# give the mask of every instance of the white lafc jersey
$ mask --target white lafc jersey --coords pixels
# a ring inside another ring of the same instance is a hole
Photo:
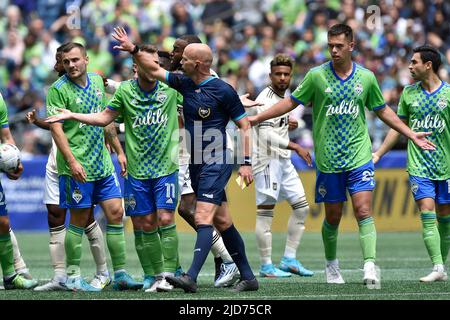
[[[56,155],[57,151],[57,147],[55,142],[53,138],[52,139],[52,146],[49,155],[48,160],[46,166],[46,170],[51,172],[57,174]]]
[[[255,174],[263,170],[268,164],[271,159],[280,159],[278,158],[290,159],[291,153],[287,148],[289,142],[288,127],[289,114],[284,114],[286,115],[264,121],[252,128],[253,153],[252,162],[253,173]],[[280,96],[269,86],[260,93],[256,99],[256,100],[264,105],[251,108],[248,112],[255,115],[268,109],[285,97]]]

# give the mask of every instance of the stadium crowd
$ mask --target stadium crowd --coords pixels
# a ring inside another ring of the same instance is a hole
[[[253,100],[268,84],[269,62],[278,52],[289,54],[296,62],[291,91],[299,83],[310,68],[327,60],[327,30],[331,25],[341,22],[349,25],[355,30],[356,44],[354,58],[376,74],[386,101],[396,111],[402,87],[411,82],[408,69],[411,48],[428,43],[439,49],[445,57],[440,76],[445,81],[450,81],[450,2],[442,0],[346,0],[342,1],[332,0],[302,1],[288,0],[59,0],[7,0],[0,3],[0,76],[0,90],[7,104],[12,131],[22,152],[23,159],[37,154],[47,154],[51,144],[51,135],[26,123],[25,113],[35,108],[41,118],[45,115],[45,97],[48,87],[56,78],[53,68],[56,48],[66,41],[76,41],[86,45],[90,61],[89,70],[118,81],[131,78],[131,57],[112,48],[117,44],[111,36],[114,26],[123,25],[136,43],[153,43],[162,50],[171,51],[174,40],[184,34],[196,34],[214,50],[213,69],[240,94],[248,93]],[[298,108],[296,116],[301,119],[299,128],[292,138],[306,148],[312,147],[311,128],[311,109]],[[378,118],[368,115],[369,129],[375,150],[380,144],[388,129]],[[404,140],[397,147],[406,146]]]

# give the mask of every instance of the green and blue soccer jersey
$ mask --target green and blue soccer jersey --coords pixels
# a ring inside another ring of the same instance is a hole
[[[143,91],[136,80],[129,80],[121,83],[107,107],[119,112],[125,124],[127,164],[128,174],[137,179],[153,179],[169,175],[178,170],[178,147],[179,139],[177,106],[182,98],[179,93],[165,84],[158,81],[154,89],[149,92]]]
[[[83,167],[87,175],[86,181],[95,181],[107,177],[113,173],[114,169],[110,155],[104,143],[104,127],[86,125],[77,121],[69,120],[65,120],[63,124],[63,129],[68,141],[69,146],[75,158]],[[58,79],[49,89],[46,102],[48,116],[59,113],[55,108],[64,108],[76,113],[94,113],[102,111],[106,104],[106,100],[103,81],[101,77],[94,73],[88,73],[87,78],[87,86],[83,88],[73,82],[65,75]],[[57,167],[59,175],[71,175],[70,167],[59,150],[57,151]]]
[[[2,95],[0,93],[0,126],[1,128],[5,128],[9,127],[8,116],[7,107],[4,100]]]
[[[410,140],[408,142],[408,155],[407,170],[410,175],[437,180],[445,180],[450,178],[450,133],[449,129],[450,123],[450,85],[444,82],[441,85],[435,92],[431,93],[426,92],[419,82],[404,88],[402,93],[397,112],[400,118],[407,119],[409,127],[416,132],[433,132],[427,138],[436,145],[436,150],[432,151],[427,150],[423,150],[417,146]]]
[[[306,75],[302,82],[292,94],[291,99],[305,106],[311,103],[313,114],[313,134],[316,165],[321,172],[328,173],[334,173],[348,171],[364,165],[371,160],[371,144],[365,116],[365,107],[372,111],[385,107],[385,103],[374,73],[353,62],[353,71],[347,79],[343,80],[335,73],[331,61],[310,70]]]

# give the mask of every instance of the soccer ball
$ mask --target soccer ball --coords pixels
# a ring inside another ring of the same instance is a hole
[[[4,172],[11,173],[16,171],[20,163],[20,152],[18,148],[14,145],[10,144],[0,144],[0,170]]]

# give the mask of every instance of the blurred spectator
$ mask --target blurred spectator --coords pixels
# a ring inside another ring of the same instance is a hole
[[[16,29],[8,30],[8,39],[3,49],[2,54],[4,58],[14,61],[15,65],[21,65],[23,60],[23,55],[25,48],[24,42]]]
[[[172,20],[170,36],[177,38],[183,35],[188,34],[195,34],[196,32],[194,28],[193,22],[191,17],[184,4],[180,2],[177,2],[172,6],[171,11]]]

